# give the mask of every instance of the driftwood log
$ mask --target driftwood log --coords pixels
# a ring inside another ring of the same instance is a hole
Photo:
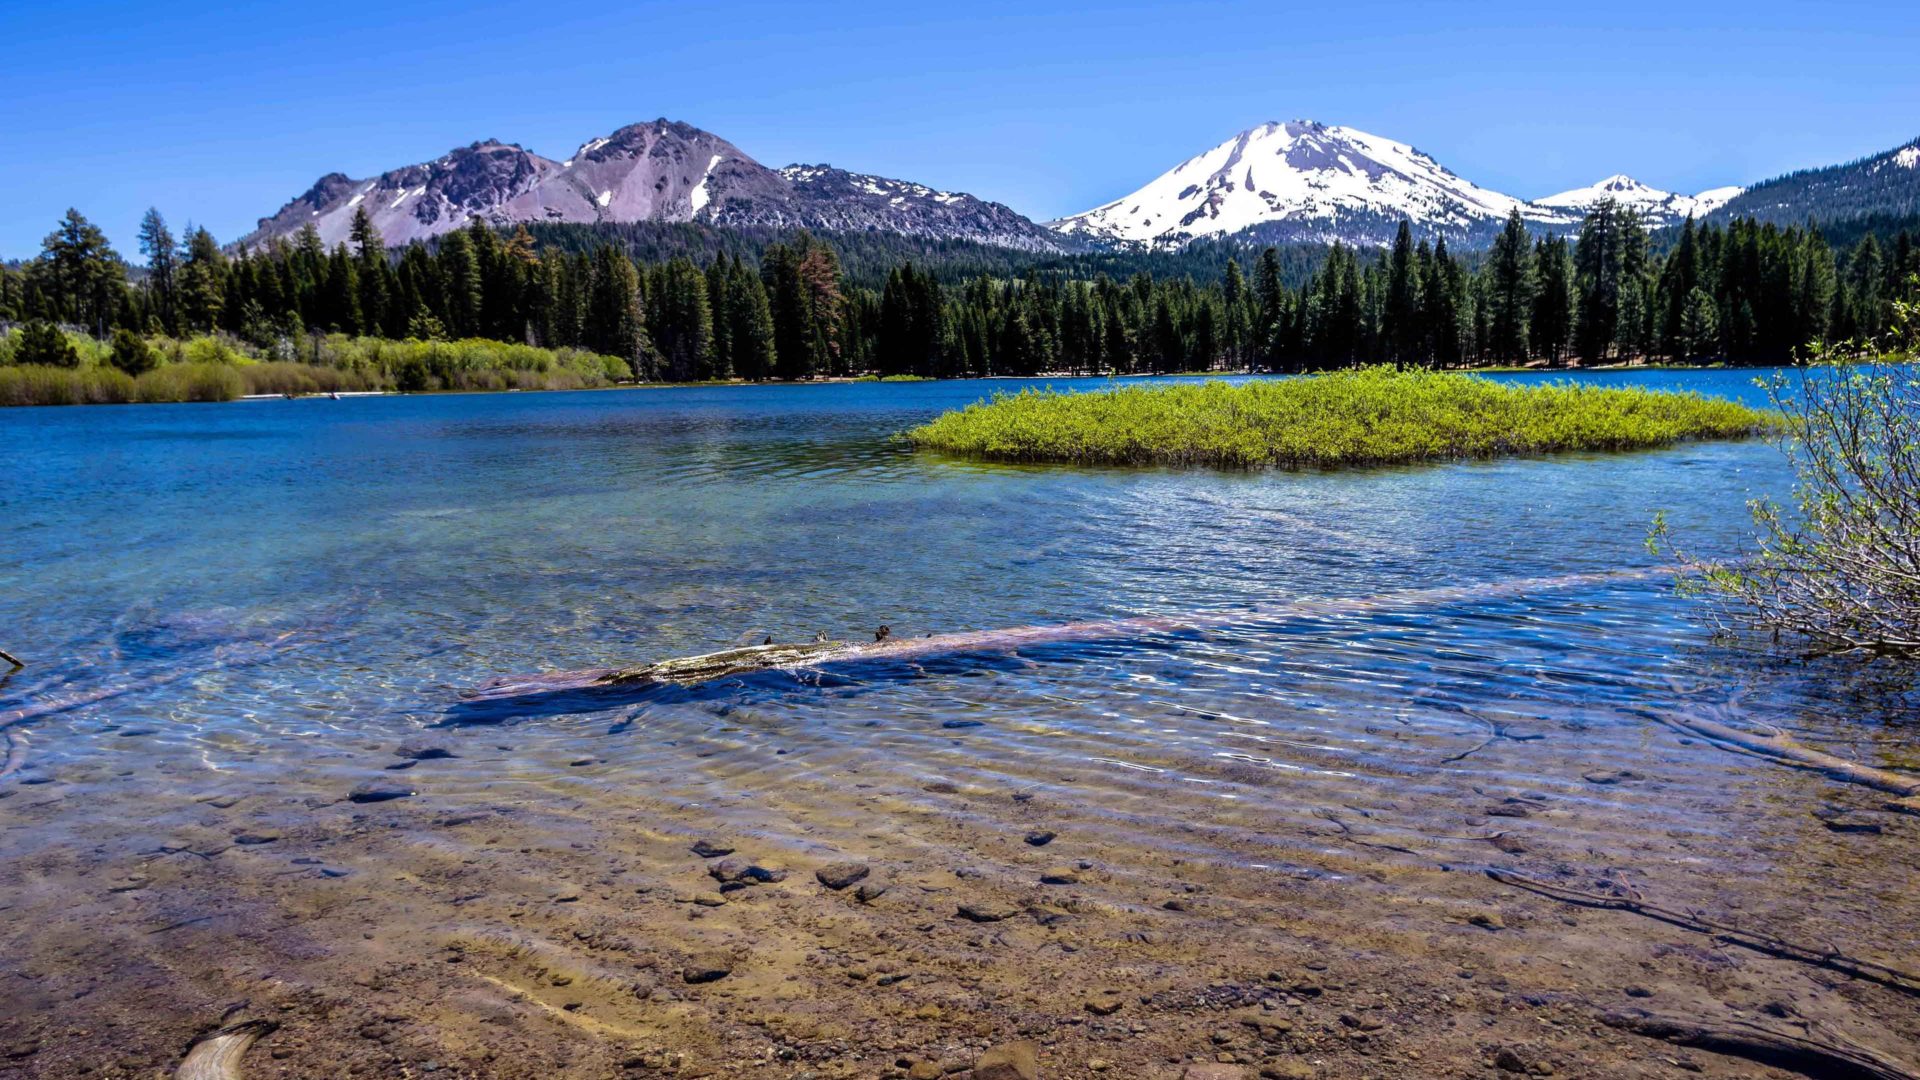
[[[1265,621],[1302,619],[1500,597],[1651,578],[1666,571],[1653,569],[1587,573],[1401,591],[1365,597],[1294,601],[1227,612],[1169,616],[1149,616],[930,635],[920,638],[890,638],[873,642],[825,641],[754,646],[622,668],[600,668],[503,678],[489,682],[467,695],[469,700],[485,701],[622,686],[650,685],[694,685],[736,675],[775,670],[800,670],[828,665],[871,661],[910,660],[985,651],[1008,651],[1033,646],[1214,629]]]
[[[1799,743],[1782,734],[1763,734],[1736,728],[1706,718],[1677,716],[1643,710],[1633,710],[1638,714],[1675,730],[1682,734],[1699,738],[1719,746],[1753,754],[1792,766],[1821,772],[1833,778],[1867,786],[1902,797],[1920,796],[1920,779],[1849,761]]]
[[[0,662],[4,662],[11,666],[12,669],[17,670],[25,667],[24,663],[13,655],[4,650],[0,650]]]
[[[1680,1045],[1738,1057],[1826,1080],[1920,1080],[1914,1069],[1824,1026],[1805,1021],[1804,1034],[1736,1018],[1707,1020],[1633,1010],[1609,1013],[1602,1018],[1608,1026]]]

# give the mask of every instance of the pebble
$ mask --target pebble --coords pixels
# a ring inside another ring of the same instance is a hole
[[[1505,929],[1506,925],[1502,917],[1497,913],[1480,912],[1470,916],[1468,921],[1473,925],[1492,931],[1497,931]]]
[[[945,729],[954,730],[971,728],[983,726],[983,721],[967,719],[951,719],[943,722],[941,726]]]
[[[891,887],[890,883],[883,881],[868,880],[862,882],[855,892],[856,899],[863,903],[869,903],[885,894]]]
[[[822,885],[831,890],[842,890],[865,879],[870,874],[870,867],[864,863],[845,861],[827,865],[816,870],[815,876]]]
[[[718,858],[733,854],[736,848],[721,841],[708,838],[703,838],[692,844],[690,850],[699,857],[706,858]]]
[[[1040,883],[1048,885],[1072,885],[1080,883],[1078,875],[1074,870],[1065,868],[1054,868],[1043,872],[1040,878]]]
[[[1086,999],[1084,1006],[1087,1011],[1097,1016],[1108,1016],[1119,1011],[1124,1006],[1124,998],[1118,991],[1100,991]]]
[[[396,749],[396,756],[417,761],[445,759],[456,757],[451,751],[441,746],[417,743],[405,743]]]
[[[243,846],[254,846],[267,844],[275,842],[279,839],[279,835],[271,834],[241,833],[232,838],[235,844]]]
[[[975,1061],[972,1074],[973,1080],[1036,1080],[1039,1076],[1037,1043],[1025,1040],[991,1047]]]
[[[980,923],[1001,921],[1019,914],[1020,909],[1009,905],[991,901],[977,901],[960,904],[957,910],[958,917]]]
[[[1057,834],[1051,831],[1043,830],[1037,830],[1028,833],[1025,837],[1025,842],[1031,846],[1040,847],[1047,845],[1056,838]]]
[[[1587,782],[1599,785],[1609,785],[1644,779],[1642,775],[1630,770],[1598,770],[1585,773],[1583,777]]]
[[[689,959],[682,972],[684,981],[689,984],[700,984],[716,981],[731,974],[733,970],[733,960],[729,954],[722,952],[712,952],[701,954]]]
[[[784,881],[787,871],[767,868],[738,859],[728,858],[709,866],[709,874],[724,885],[746,886]]]
[[[417,793],[410,788],[389,783],[369,782],[357,786],[349,792],[348,799],[354,803],[363,804],[384,802],[413,796]]]

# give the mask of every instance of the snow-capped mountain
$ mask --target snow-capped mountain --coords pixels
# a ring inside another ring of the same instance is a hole
[[[1608,197],[1637,212],[1647,227],[1655,228],[1678,224],[1689,216],[1702,217],[1723,205],[1746,190],[1738,186],[1716,188],[1690,196],[1659,190],[1623,174],[1616,174],[1591,185],[1563,192],[1536,200],[1537,205],[1583,214]]]
[[[1101,207],[1050,223],[1067,235],[1169,248],[1199,237],[1234,235],[1261,242],[1318,241],[1376,244],[1388,242],[1404,217],[1426,232],[1466,239],[1491,233],[1514,208],[1541,225],[1560,226],[1578,219],[1571,211],[1539,206],[1471,183],[1409,145],[1354,129],[1308,121],[1295,121],[1254,127],[1179,165],[1132,194]]]
[[[358,180],[331,173],[269,218],[242,242],[253,244],[294,234],[311,222],[327,246],[348,240],[355,211],[363,205],[388,244],[403,244],[463,227],[476,218],[501,226],[522,222],[688,222],[843,230],[877,230],[938,239],[966,239],[1032,251],[1061,251],[1072,245],[1062,237],[1000,204],[909,182],[856,174],[823,165],[769,169],[727,140],[687,124],[663,120],[629,126],[587,142],[563,160],[552,160],[515,145],[489,140],[455,150],[438,159]]]

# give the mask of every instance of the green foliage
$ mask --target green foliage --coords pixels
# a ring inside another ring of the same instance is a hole
[[[12,362],[21,365],[32,365],[59,368],[77,368],[81,362],[80,354],[68,336],[56,327],[46,322],[37,321],[28,324],[19,331],[12,345]]]
[[[1766,629],[1829,649],[1920,655],[1920,458],[1920,373],[1910,359],[1920,340],[1920,277],[1907,282],[1908,299],[1892,300],[1892,330],[1885,338],[1815,351],[1814,362],[1764,381],[1771,401],[1787,418],[1778,442],[1796,477],[1790,509],[1767,497],[1751,503],[1758,534],[1758,551],[1737,561],[1698,560],[1676,549],[1683,587],[1722,599],[1732,611]],[[1665,515],[1654,521],[1649,547],[1673,546]]]
[[[143,339],[129,330],[122,328],[114,331],[111,340],[109,360],[112,366],[129,375],[136,377],[156,368],[162,362],[158,352]]]
[[[453,342],[356,338],[344,335],[306,336],[285,345],[304,362],[275,359],[277,354],[225,336],[202,336],[184,340],[144,339],[122,329],[106,348],[44,325],[0,337],[0,360],[22,353],[38,361],[53,341],[72,352],[73,362],[60,368],[35,361],[1,367],[0,404],[19,405],[232,400],[244,394],[300,394],[374,390],[381,391],[587,389],[631,381],[633,373],[625,359],[573,349],[554,350],[477,338]]]
[[[1689,439],[1747,437],[1772,429],[1774,417],[1728,401],[1689,394],[1562,384],[1515,386],[1466,375],[1373,367],[1300,379],[1125,388],[1089,393],[1026,390],[947,413],[907,435],[919,447],[992,460],[1228,467],[1316,467],[1413,462],[1578,450],[1622,450],[1662,446]]]

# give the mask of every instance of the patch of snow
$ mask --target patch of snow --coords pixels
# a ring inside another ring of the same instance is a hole
[[[596,197],[595,201],[597,205],[603,208],[607,207],[610,203],[613,197],[613,192],[609,189],[601,193]]]
[[[607,145],[611,140],[608,138],[600,138],[590,141],[582,146],[576,153],[575,158],[584,156]]]
[[[697,213],[709,203],[710,195],[708,184],[714,169],[723,159],[723,155],[715,154],[711,158],[703,172],[700,183],[696,186],[690,194],[690,202],[693,212]]]
[[[1891,160],[1895,165],[1911,169],[1920,169],[1920,146],[1908,146],[1898,151]]]
[[[365,191],[354,195],[350,198],[344,209],[351,209],[365,199]]]

